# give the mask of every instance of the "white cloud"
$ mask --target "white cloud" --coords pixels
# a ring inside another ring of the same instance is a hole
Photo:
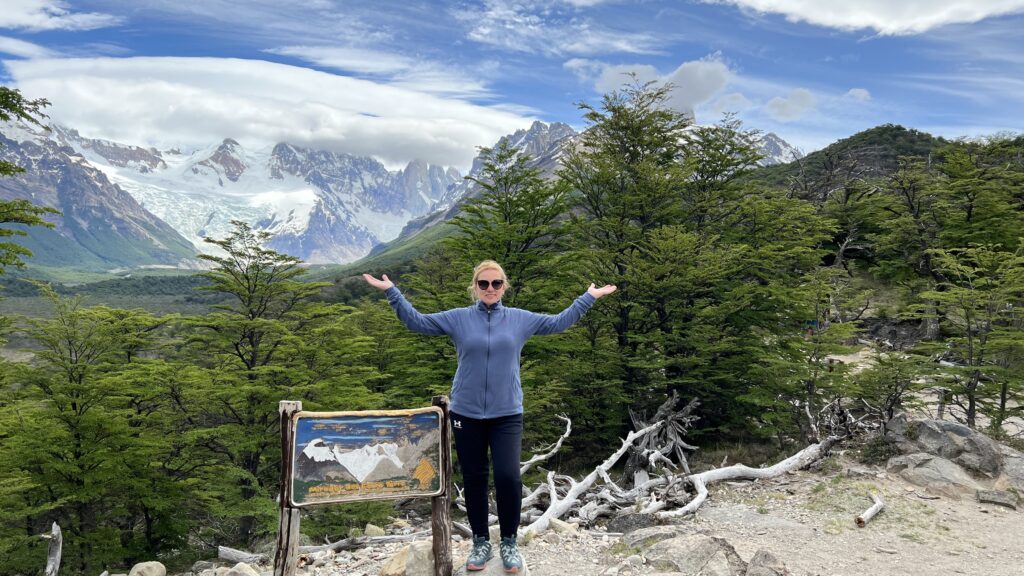
[[[265,51],[269,53],[295,57],[318,66],[386,79],[392,84],[420,91],[459,97],[486,97],[491,93],[482,81],[468,76],[465,68],[447,67],[435,62],[420,60],[387,51],[357,47],[307,46],[289,46]]]
[[[871,100],[871,95],[869,91],[865,89],[861,88],[853,88],[846,92],[844,96],[846,98],[864,102]]]
[[[54,52],[49,49],[42,46],[18,39],[8,37],[0,36],[0,53],[26,58],[43,58],[57,56]]]
[[[766,104],[765,108],[769,115],[775,120],[781,122],[790,122],[798,119],[814,109],[816,105],[816,98],[809,90],[802,88],[798,88],[791,91],[785,98],[781,97],[774,97]]]
[[[451,12],[455,19],[469,26],[468,38],[476,42],[512,51],[546,55],[554,57],[568,55],[583,56],[618,53],[641,54],[655,54],[661,51],[659,40],[651,35],[607,28],[588,19],[572,14],[562,14],[547,2],[528,2],[509,3],[502,0],[487,0],[480,9],[465,7]]]
[[[621,89],[626,84],[632,83],[631,74],[641,83],[660,80],[660,74],[654,66],[636,64],[634,65],[610,65],[603,67],[593,86],[598,92],[605,93]]]
[[[563,67],[573,72],[583,82],[592,83],[595,90],[600,93],[606,93],[623,88],[625,84],[631,83],[630,75],[634,75],[641,84],[650,81],[662,83],[671,83],[674,87],[667,102],[669,106],[678,111],[692,116],[694,108],[710,99],[724,88],[735,75],[717,54],[703,59],[685,62],[669,74],[661,74],[654,66],[642,64],[613,65],[594,60],[582,59],[572,59],[564,63]]]
[[[719,115],[732,112],[737,113],[742,112],[755,106],[746,96],[738,92],[733,92],[722,96],[718,98],[711,104],[710,109],[714,114]]]
[[[844,30],[872,29],[883,35],[917,34],[950,24],[963,23],[974,23],[990,17],[1024,12],[1024,0],[780,0],[701,0],[706,3],[728,4],[762,13],[783,14],[788,20]]]
[[[664,79],[675,86],[668,103],[675,109],[692,115],[694,108],[710,99],[724,88],[734,76],[733,72],[728,67],[716,54],[700,60],[685,62]]]
[[[482,106],[404,88],[264,61],[208,58],[99,58],[20,61],[4,62],[19,88],[30,97],[47,97],[54,105],[47,111],[55,122],[67,124],[90,136],[143,145],[201,147],[230,136],[249,146],[269,145],[280,141],[379,158],[391,167],[400,166],[414,158],[465,169],[471,161],[477,146],[493,144],[499,137],[529,124],[530,119],[505,106]]]
[[[67,8],[67,3],[60,0],[4,0],[3,9],[0,13],[0,28],[21,29],[32,31],[57,30],[87,30],[117,25],[122,22],[122,18],[109,14],[72,12]]]

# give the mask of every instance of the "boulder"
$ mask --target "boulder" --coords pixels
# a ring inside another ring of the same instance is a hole
[[[757,551],[748,564],[745,576],[790,576],[791,574],[784,563],[768,551],[762,549]]]
[[[399,550],[385,565],[380,572],[380,576],[434,576],[434,565],[431,541],[417,541]]]
[[[980,490],[975,493],[978,502],[995,504],[1016,510],[1019,497],[1014,493],[1006,491],[988,490]]]
[[[731,544],[724,539],[698,534],[689,534],[658,542],[647,551],[646,556],[649,564],[653,565],[657,571],[675,571],[694,576],[744,576],[748,566],[739,556]]]
[[[681,527],[672,525],[664,525],[638,529],[623,535],[620,540],[625,547],[632,549],[644,549],[658,542],[676,537],[685,533]]]
[[[509,576],[504,570],[497,546],[494,547],[494,555],[482,571],[477,571],[467,572],[465,568],[465,562],[464,560],[455,566],[455,570],[453,570],[453,576]],[[529,559],[523,553],[524,562],[524,566],[522,570],[518,572],[516,576],[529,576],[530,572],[528,563]],[[385,576],[382,571],[381,576]],[[520,550],[522,554],[522,548]]]
[[[572,524],[556,518],[551,518],[549,521],[549,527],[556,532],[563,534],[567,534],[576,533],[578,530],[578,524]]]
[[[973,474],[995,479],[1001,473],[1003,458],[1000,445],[983,434],[964,425],[944,420],[909,420],[905,414],[901,414],[888,422],[886,438],[894,443],[903,454],[924,453],[939,456],[960,466]]]
[[[378,537],[386,535],[386,531],[382,528],[371,523],[367,523],[364,529],[364,535],[371,537]]]
[[[625,534],[643,528],[654,527],[657,523],[653,514],[626,513],[617,516],[608,523],[607,528],[609,532],[621,533]]]
[[[166,576],[167,573],[166,568],[162,563],[154,561],[138,563],[130,569],[129,576]]]
[[[1019,493],[1024,492],[1024,453],[1021,452],[1007,446],[1001,446],[1001,451],[1003,459],[1003,465],[1002,474],[995,484],[995,489],[1006,490],[1013,489]]]
[[[253,567],[251,567],[248,563],[239,562],[228,571],[225,576],[261,576]]]
[[[929,491],[957,499],[964,493],[984,489],[975,480],[956,464],[946,459],[926,453],[916,453],[910,455],[894,457],[889,460],[887,467],[890,472],[898,474],[907,481],[913,484],[924,487]]]
[[[191,568],[191,572],[195,574],[199,574],[204,571],[208,570],[212,570],[215,568],[215,564],[210,561],[196,561]]]

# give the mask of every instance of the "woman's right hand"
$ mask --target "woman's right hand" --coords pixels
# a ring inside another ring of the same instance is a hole
[[[366,282],[372,286],[380,290],[387,290],[395,285],[390,280],[386,274],[382,275],[381,279],[378,279],[369,274],[364,273],[363,277]]]

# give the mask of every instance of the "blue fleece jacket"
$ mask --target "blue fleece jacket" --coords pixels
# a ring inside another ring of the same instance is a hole
[[[525,342],[532,336],[558,333],[570,328],[597,300],[587,292],[582,295],[558,315],[539,314],[516,308],[503,307],[500,301],[489,307],[482,302],[466,307],[430,314],[421,314],[408,302],[395,286],[385,291],[388,301],[404,325],[414,332],[430,335],[448,335],[456,346],[458,366],[453,382],[450,411],[472,418],[492,418],[523,413],[523,395],[520,378],[520,354]]]

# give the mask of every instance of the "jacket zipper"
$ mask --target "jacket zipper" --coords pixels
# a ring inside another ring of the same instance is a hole
[[[483,418],[486,418],[487,394],[488,385],[489,367],[490,343],[491,315],[491,309],[487,306],[487,348],[485,364],[485,392],[483,402]]]

